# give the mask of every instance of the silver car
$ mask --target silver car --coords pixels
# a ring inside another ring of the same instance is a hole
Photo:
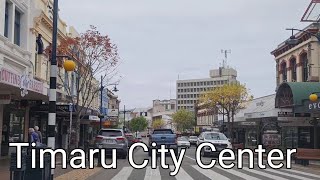
[[[214,145],[216,149],[216,151],[212,151],[210,147],[204,147],[201,152],[201,156],[216,155],[217,155],[224,149],[232,149],[232,145],[229,140],[223,133],[217,132],[204,132],[200,134],[198,138],[197,145],[198,146],[202,143],[210,143]]]
[[[128,150],[128,141],[122,129],[101,129],[95,140],[95,144],[96,148],[103,149],[101,148],[105,149],[106,153],[106,155],[112,155],[112,149],[116,149],[117,151],[117,156],[121,157],[121,158],[125,159],[127,158]]]

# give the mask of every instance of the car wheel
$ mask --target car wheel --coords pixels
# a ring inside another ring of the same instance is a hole
[[[123,152],[122,159],[126,159],[127,157],[127,152],[125,152],[124,154]]]
[[[152,155],[152,151],[151,150],[153,149],[149,148],[148,152],[148,156],[151,156]]]
[[[175,149],[175,155],[178,155],[179,153],[178,149],[179,148]]]
[[[206,157],[206,154],[204,150],[201,150],[201,155],[200,153],[201,157]]]

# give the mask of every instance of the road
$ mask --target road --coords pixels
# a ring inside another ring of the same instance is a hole
[[[236,166],[232,169],[224,169],[220,167],[218,163],[211,169],[201,169],[197,164],[195,158],[196,147],[192,147],[186,151],[179,173],[175,176],[170,176],[170,172],[173,165],[173,162],[169,156],[166,159],[166,163],[170,165],[170,169],[163,169],[160,164],[160,159],[158,159],[156,169],[151,169],[151,157],[141,149],[136,150],[134,156],[134,160],[136,164],[142,164],[144,159],[149,159],[149,163],[147,167],[143,169],[135,169],[131,167],[127,159],[117,159],[117,169],[103,169],[89,178],[91,180],[122,180],[126,179],[131,180],[172,180],[176,179],[180,180],[191,180],[195,179],[202,180],[208,180],[212,179],[223,180],[290,180],[320,180],[320,174],[319,169],[315,169],[296,166],[294,165],[292,169],[285,169],[275,170],[267,167],[266,169],[259,169],[255,161],[255,169],[248,169],[248,161],[244,161],[244,168],[239,170]],[[209,163],[212,158],[210,157],[206,157],[201,159],[203,163]],[[110,158],[107,162],[111,162]]]

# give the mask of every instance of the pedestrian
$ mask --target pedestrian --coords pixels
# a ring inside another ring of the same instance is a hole
[[[40,130],[39,132],[39,127],[37,126],[35,126],[34,129],[36,133],[37,133],[39,138],[39,142],[42,143],[42,134]]]
[[[34,128],[29,128],[29,142],[30,144],[33,143],[39,144],[39,135],[35,132]]]

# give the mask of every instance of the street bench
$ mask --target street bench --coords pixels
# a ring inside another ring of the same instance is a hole
[[[309,160],[319,160],[320,162],[320,149],[309,149],[303,148],[299,148],[298,147],[297,152],[295,155],[295,163],[304,165],[305,166],[309,165]]]

